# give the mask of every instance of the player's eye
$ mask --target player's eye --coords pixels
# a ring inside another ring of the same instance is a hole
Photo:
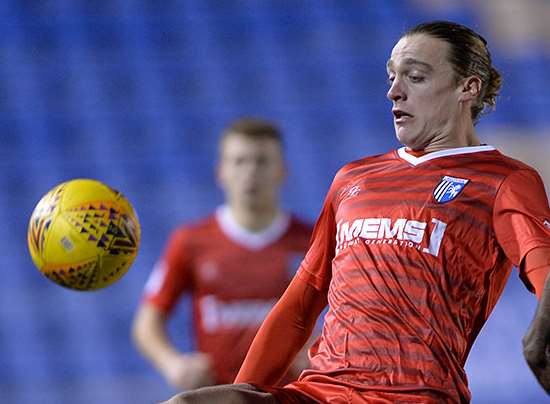
[[[247,159],[240,157],[238,157],[234,159],[234,164],[237,166],[241,166],[245,164],[246,160]]]
[[[395,79],[395,76],[391,75],[389,77],[388,75],[387,81],[388,85],[392,85]]]
[[[409,78],[412,83],[420,83],[424,81],[424,77],[423,76],[413,75],[409,75]]]

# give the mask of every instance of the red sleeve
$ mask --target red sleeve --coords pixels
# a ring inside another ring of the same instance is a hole
[[[524,271],[526,279],[532,287],[532,289],[536,294],[538,299],[540,300],[545,284],[546,279],[550,271],[550,248],[537,248],[530,251],[525,258],[524,267],[525,267]]]
[[[309,249],[300,266],[297,276],[315,288],[319,291],[324,292],[328,290],[332,274],[332,261],[335,255],[337,226],[335,216],[335,207],[339,194],[339,187],[341,183],[341,178],[345,170],[345,167],[337,174],[325,199],[322,210],[313,230]]]
[[[249,383],[262,387],[275,386],[287,371],[297,353],[304,345],[313,331],[317,318],[327,304],[326,294],[320,292],[310,285],[296,277],[291,282],[284,294],[271,311],[262,325],[254,339],[242,366],[236,378],[234,383]]]
[[[184,291],[190,287],[191,279],[191,272],[190,268],[191,256],[191,250],[188,240],[188,231],[184,229],[180,229],[172,233],[165,248],[164,253],[157,262],[146,284],[145,289],[144,298],[148,303],[152,304],[164,313],[169,313],[175,306]]]
[[[524,259],[531,250],[538,248],[550,248],[550,211],[543,183],[536,171],[527,169],[521,169],[508,176],[504,181],[499,190],[495,202],[495,206],[493,214],[494,226],[497,239],[500,245],[511,262],[520,269],[520,276],[528,288],[533,291],[533,288],[525,272]]]

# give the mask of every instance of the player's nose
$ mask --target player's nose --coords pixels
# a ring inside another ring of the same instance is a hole
[[[406,94],[403,87],[400,79],[396,78],[391,82],[391,83],[390,87],[387,93],[387,98],[391,101],[395,102],[397,101],[406,99]]]

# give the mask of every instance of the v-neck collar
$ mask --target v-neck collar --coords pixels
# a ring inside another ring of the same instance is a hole
[[[405,160],[414,166],[417,166],[428,161],[439,158],[462,154],[466,154],[496,150],[493,146],[487,145],[481,146],[475,146],[455,148],[449,149],[428,153],[419,157],[414,156],[406,151],[406,147],[399,148],[397,151],[399,157]]]
[[[223,233],[230,239],[238,244],[253,250],[259,250],[269,245],[277,240],[286,232],[290,225],[290,214],[280,211],[270,225],[265,229],[259,232],[252,232],[243,227],[236,221],[227,205],[221,205],[216,212],[216,219]]]

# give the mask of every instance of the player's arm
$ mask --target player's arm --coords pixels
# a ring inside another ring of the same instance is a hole
[[[286,291],[265,320],[257,334],[249,350],[245,360],[234,383],[249,383],[259,386],[271,386],[276,385],[286,372],[296,355],[308,340],[316,324],[316,320],[327,304],[326,293],[319,291],[303,280],[296,276],[292,281]]]
[[[190,290],[189,285],[190,261],[192,256],[188,241],[188,231],[184,229],[177,229],[170,237],[161,258],[155,266],[147,282],[144,295],[139,306],[132,325],[132,334],[134,342],[138,349],[160,372],[171,386],[181,389],[187,389],[199,387],[211,383],[210,366],[207,356],[200,353],[182,354],[170,340],[166,328],[169,315],[175,307],[183,293]]]
[[[496,237],[500,245],[511,262],[519,266],[520,270],[520,277],[531,291],[535,292],[539,301],[535,316],[523,339],[524,357],[542,386],[550,395],[550,283],[548,276],[550,269],[550,228],[547,223],[550,218],[550,211],[543,181],[535,170],[523,168],[515,171],[504,180],[499,189],[495,202],[493,213],[493,220]]]
[[[326,197],[320,214],[313,231],[309,249],[296,275],[283,295],[271,311],[260,328],[252,344],[234,383],[250,383],[264,388],[276,385],[287,371],[293,360],[312,334],[319,316],[327,304],[327,293],[330,284],[332,263],[336,247],[336,235],[335,204],[341,188],[340,179],[345,173],[344,167],[337,174]]]
[[[182,354],[172,343],[166,331],[167,315],[152,304],[145,301],[138,309],[133,322],[132,335],[135,344],[139,351],[153,364],[172,386],[186,390],[212,384],[213,380],[210,369],[210,362],[207,355],[199,352]]]
[[[550,248],[538,248],[528,253],[525,259],[525,272],[528,279],[534,289],[539,301],[535,316],[526,334],[523,339],[523,350],[525,358],[528,364],[539,382],[548,394],[550,394]]]

